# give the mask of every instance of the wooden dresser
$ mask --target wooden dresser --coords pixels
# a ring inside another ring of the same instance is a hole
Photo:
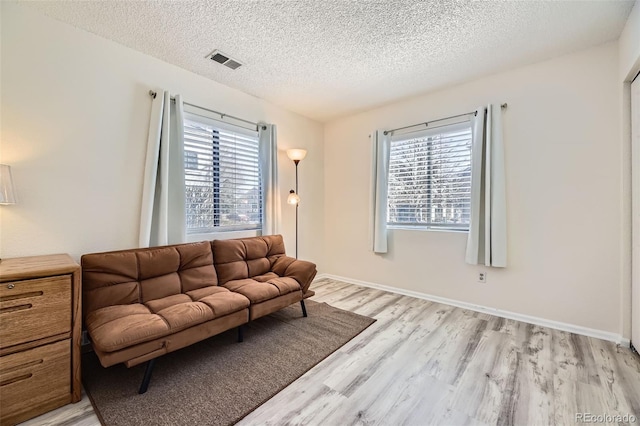
[[[80,366],[81,320],[81,293],[80,266],[67,254],[4,259],[0,263],[0,424],[9,425],[24,421],[56,408],[81,399]]]

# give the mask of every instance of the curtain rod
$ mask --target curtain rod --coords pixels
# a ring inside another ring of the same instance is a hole
[[[446,120],[465,116],[473,114],[473,115],[477,115],[477,111],[472,111],[474,112],[470,112],[447,117],[433,120],[402,127],[389,130],[383,132],[384,135],[400,130],[402,130],[413,127],[423,125],[428,126],[432,123]],[[507,103],[503,103],[500,108],[504,109],[507,108]]]
[[[252,122],[238,117],[217,111],[206,108],[200,106],[185,102],[183,104],[195,107],[215,114],[220,116],[222,120],[226,117],[246,123],[255,126],[256,130],[260,127],[259,123]],[[157,95],[157,92],[153,91],[154,90],[149,90],[149,95],[155,99]],[[262,129],[266,131],[266,126],[262,125]],[[176,100],[172,95],[170,100]]]

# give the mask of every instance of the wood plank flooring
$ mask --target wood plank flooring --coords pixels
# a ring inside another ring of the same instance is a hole
[[[580,413],[615,416],[635,415],[640,418],[640,357],[613,343],[440,304],[330,280],[322,279],[311,285],[316,292],[313,300],[376,318],[377,322],[241,421],[239,425],[562,425],[581,423],[576,416]],[[67,406],[30,421],[27,425],[99,425],[86,395],[81,402]],[[610,423],[625,424],[614,417]]]

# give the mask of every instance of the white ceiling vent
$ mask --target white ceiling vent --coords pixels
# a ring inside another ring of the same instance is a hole
[[[234,59],[230,58],[230,56],[217,50],[216,49],[206,57],[214,61],[226,66],[234,70],[240,67],[243,64]]]

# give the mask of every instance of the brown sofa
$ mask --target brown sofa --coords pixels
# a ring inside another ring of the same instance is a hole
[[[269,236],[230,240],[222,240],[82,255],[81,259],[83,280],[83,320],[94,350],[103,366],[107,367],[123,362],[128,368],[148,361],[140,393],[146,392],[156,358],[227,330],[238,327],[238,340],[242,341],[242,324],[276,311],[293,303],[300,302],[304,317],[306,313],[303,299],[310,296],[309,286],[317,272],[313,263],[286,257],[282,235]]]

